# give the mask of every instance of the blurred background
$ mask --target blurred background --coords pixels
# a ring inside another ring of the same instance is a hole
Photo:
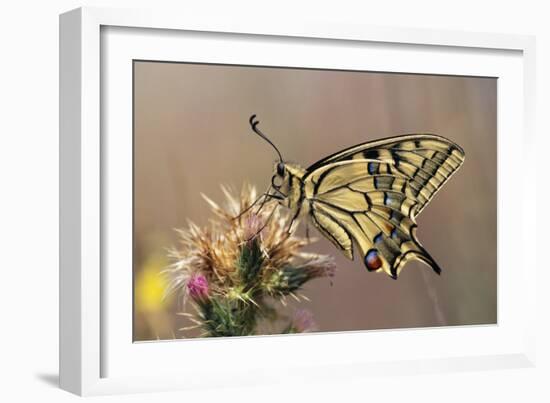
[[[135,341],[178,338],[189,335],[176,330],[190,324],[185,317],[177,315],[184,307],[180,298],[162,298],[167,283],[158,273],[168,265],[167,249],[177,244],[176,228],[186,228],[188,219],[202,226],[206,225],[211,212],[199,194],[203,193],[216,201],[224,201],[220,185],[231,185],[238,190],[247,181],[263,191],[269,183],[276,156],[271,148],[251,132],[248,122],[250,115],[257,114],[263,130],[280,149],[285,159],[306,167],[325,156],[357,143],[406,133],[429,132],[444,136],[462,146],[467,154],[465,164],[442,189],[418,218],[418,238],[444,271],[440,277],[418,262],[409,263],[396,282],[386,275],[367,272],[360,261],[350,262],[311,226],[311,235],[320,238],[309,249],[336,257],[337,272],[332,285],[324,278],[307,284],[304,294],[312,301],[294,305],[311,310],[320,331],[337,331],[497,323],[496,220],[496,116],[497,82],[495,78],[445,76],[167,63],[161,62],[134,62],[134,337]]]

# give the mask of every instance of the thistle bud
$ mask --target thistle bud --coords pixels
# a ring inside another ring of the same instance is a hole
[[[311,312],[305,309],[299,309],[295,311],[295,312],[291,322],[289,326],[285,329],[284,333],[303,333],[316,331],[318,329],[317,325],[314,320]]]
[[[187,291],[190,297],[194,300],[198,302],[203,302],[209,299],[209,289],[208,282],[206,278],[203,274],[195,274],[187,281]]]

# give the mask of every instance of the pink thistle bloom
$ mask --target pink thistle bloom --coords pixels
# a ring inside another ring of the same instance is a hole
[[[198,301],[206,301],[209,297],[209,289],[208,282],[206,278],[203,274],[195,274],[187,281],[187,291],[193,300]]]
[[[317,325],[314,320],[312,314],[309,310],[303,309],[296,310],[293,318],[291,328],[297,333],[311,332],[317,330]]]
[[[244,228],[244,232],[243,236],[246,241],[252,241],[261,231],[263,224],[261,217],[256,214],[252,213],[246,218]]]

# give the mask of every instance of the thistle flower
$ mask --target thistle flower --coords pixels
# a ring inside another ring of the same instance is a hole
[[[250,186],[244,186],[239,196],[222,187],[227,200],[223,207],[203,195],[214,215],[208,227],[201,228],[191,222],[186,230],[180,230],[180,245],[171,251],[172,265],[165,271],[170,277],[170,291],[181,290],[195,302],[196,315],[192,320],[210,336],[226,336],[254,334],[258,321],[267,317],[267,312],[277,311],[270,306],[269,297],[283,303],[287,294],[298,298],[305,283],[316,278],[334,276],[335,266],[331,257],[302,251],[311,241],[288,232],[291,216],[273,200],[266,201],[261,209],[249,208],[256,199],[256,190]]]
[[[314,331],[317,329],[317,325],[313,318],[313,314],[309,311],[305,309],[300,309],[295,312],[293,320],[293,325],[297,332],[301,333]]]
[[[243,238],[249,243],[253,241],[260,233],[264,224],[260,216],[254,213],[250,213],[244,221],[243,234]]]
[[[274,273],[265,285],[266,291],[273,296],[279,295],[283,296],[291,294],[298,290],[307,282],[315,278],[326,277],[332,278],[334,276],[336,267],[333,259],[327,256],[312,254],[301,254],[302,258],[306,258],[301,264],[284,266],[278,271]]]
[[[190,296],[194,300],[198,302],[203,302],[209,299],[209,293],[208,282],[205,276],[201,274],[195,274],[187,281],[187,291]]]
[[[317,325],[314,320],[312,314],[309,310],[303,309],[297,309],[295,312],[291,322],[287,329],[286,328],[285,333],[301,333],[312,332],[317,330]]]

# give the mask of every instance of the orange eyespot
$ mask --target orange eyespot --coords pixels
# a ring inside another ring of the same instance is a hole
[[[372,249],[367,252],[367,253],[364,259],[365,264],[366,268],[370,271],[374,271],[378,269],[382,266],[382,261],[378,254],[378,252],[376,249]]]

